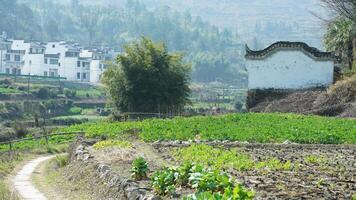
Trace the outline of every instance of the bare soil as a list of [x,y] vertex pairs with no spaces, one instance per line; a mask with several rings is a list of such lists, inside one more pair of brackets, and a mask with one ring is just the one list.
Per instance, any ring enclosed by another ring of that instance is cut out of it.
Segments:
[[313,114],[325,116],[331,116],[349,118],[356,118],[356,75],[353,76],[338,82],[326,89],[318,88],[303,90],[286,91],[284,90],[274,90],[250,91],[248,103],[250,112],[289,112],[303,114]]
[[[293,168],[289,170],[270,170],[265,168],[259,169],[239,171],[235,170],[228,170],[229,173],[246,186],[255,190],[258,199],[351,199],[356,193],[356,145],[323,145],[275,144],[246,144],[236,143],[230,144],[220,143],[224,148],[233,149],[239,152],[247,153],[255,162],[264,161],[274,157],[284,162],[289,161],[293,164]],[[111,149],[101,150],[93,152],[94,157],[107,164],[120,175],[130,177],[130,171],[132,160],[138,156],[144,156],[148,161],[150,169],[150,175],[154,171],[166,166],[178,165],[178,161],[173,158],[170,151],[176,148],[183,148],[187,145],[170,145],[173,143],[156,143],[153,145],[139,142],[135,142],[133,150],[115,149]],[[182,196],[175,198],[178,199],[193,191],[187,189],[182,189],[177,192]],[[149,180],[144,180],[139,183],[146,187],[149,186]],[[311,155],[318,160],[307,160]],[[167,197],[163,199],[173,199]]]

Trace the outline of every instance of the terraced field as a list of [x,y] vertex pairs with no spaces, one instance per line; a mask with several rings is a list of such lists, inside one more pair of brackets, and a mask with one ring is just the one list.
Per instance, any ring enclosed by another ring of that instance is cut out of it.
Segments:
[[[126,138],[125,142],[115,141],[100,142],[84,151],[89,151],[91,155],[89,159],[93,159],[100,163],[105,163],[105,167],[112,173],[112,177],[120,177],[120,181],[128,179],[147,192],[157,195],[162,199],[207,199],[207,196],[198,198],[204,191],[208,194],[213,191],[220,194],[227,194],[218,189],[219,185],[229,188],[230,183],[239,183],[245,192],[250,191],[254,199],[352,199],[356,194],[356,145],[286,144],[252,144],[236,142],[222,142],[218,141],[208,142],[194,141],[190,142],[176,141],[157,142],[149,144],[135,141]],[[148,168],[147,177],[140,180],[133,180],[132,171],[135,160],[141,157],[147,162]],[[73,174],[67,172],[66,177],[76,177],[76,181],[81,182],[81,177],[76,169]],[[122,194],[111,187],[109,197],[115,198]],[[77,168],[78,163],[68,166],[72,169]],[[187,182],[183,185],[181,176],[186,177]],[[112,180],[107,177],[108,182],[112,184],[117,178]],[[108,172],[103,171],[101,176],[106,177]],[[188,196],[194,193],[198,194],[193,198]],[[200,171],[196,168],[203,168],[208,171]],[[234,199],[251,199],[247,197]],[[88,163],[88,159],[82,163]]]

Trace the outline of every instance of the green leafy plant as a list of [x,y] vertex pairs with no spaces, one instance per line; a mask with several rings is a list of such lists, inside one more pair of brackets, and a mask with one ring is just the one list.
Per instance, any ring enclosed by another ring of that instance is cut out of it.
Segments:
[[327,163],[327,161],[325,157],[313,155],[310,155],[304,158],[304,162],[312,164],[322,165]]
[[178,168],[177,169],[178,175],[177,182],[178,184],[183,186],[188,185],[189,181],[190,174],[193,173],[194,168],[193,170],[194,165],[192,163],[188,162],[186,162]]
[[139,157],[133,161],[133,165],[131,170],[132,174],[132,177],[136,180],[142,180],[147,178],[148,166],[147,162],[143,157]]
[[[101,135],[105,134],[110,138],[114,138],[123,133],[134,129],[140,130],[139,135],[140,139],[148,142],[162,140],[186,140],[195,139],[198,132],[201,139],[208,140],[219,140],[242,141],[266,143],[266,142],[279,143],[288,140],[292,142],[311,144],[324,143],[356,143],[355,130],[355,120],[340,119],[314,116],[307,116],[292,114],[266,113],[246,113],[244,114],[233,114],[209,117],[202,116],[186,118],[180,117],[172,119],[149,119],[138,122],[111,122],[89,123],[71,126],[57,131],[62,132],[85,131],[87,137],[93,137],[100,138]],[[249,166],[241,166],[243,168]]]
[[197,193],[184,198],[183,200],[252,200],[255,196],[254,192],[245,188],[240,184],[239,184],[232,188],[231,187],[225,188],[223,192],[213,192],[209,191],[199,192]]
[[170,168],[165,168],[165,169],[155,172],[151,178],[152,185],[155,192],[160,195],[165,195],[169,194],[170,195],[174,195],[176,191],[175,184],[176,178],[178,177],[178,173],[174,169]]

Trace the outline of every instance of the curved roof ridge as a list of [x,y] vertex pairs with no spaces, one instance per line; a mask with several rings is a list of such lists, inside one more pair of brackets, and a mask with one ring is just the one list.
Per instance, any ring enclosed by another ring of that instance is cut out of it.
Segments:
[[313,59],[324,60],[333,60],[337,59],[333,52],[324,52],[314,47],[312,47],[307,44],[303,42],[294,42],[284,41],[280,41],[272,44],[266,48],[262,50],[255,51],[250,49],[246,43],[246,53],[245,57],[248,59],[263,59],[268,57],[280,50],[300,50],[307,54],[307,55],[312,57]]

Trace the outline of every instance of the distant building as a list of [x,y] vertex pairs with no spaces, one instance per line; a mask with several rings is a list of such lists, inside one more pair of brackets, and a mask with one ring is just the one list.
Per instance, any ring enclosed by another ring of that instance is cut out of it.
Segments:
[[246,66],[248,73],[248,85],[249,89],[299,89],[323,86],[328,86],[333,83],[334,63],[335,57],[333,53],[320,51],[301,42],[277,42],[262,50],[258,51],[252,51],[246,44]]
[[76,43],[60,41],[62,42],[51,42],[45,43],[21,40],[11,40],[6,38],[6,34],[4,32],[0,37],[0,73],[11,74],[35,75],[53,77],[63,77],[71,81],[98,83],[100,80],[102,74],[106,68],[107,61],[113,60],[118,53],[113,51],[110,49],[91,49],[83,50],[83,48]]

